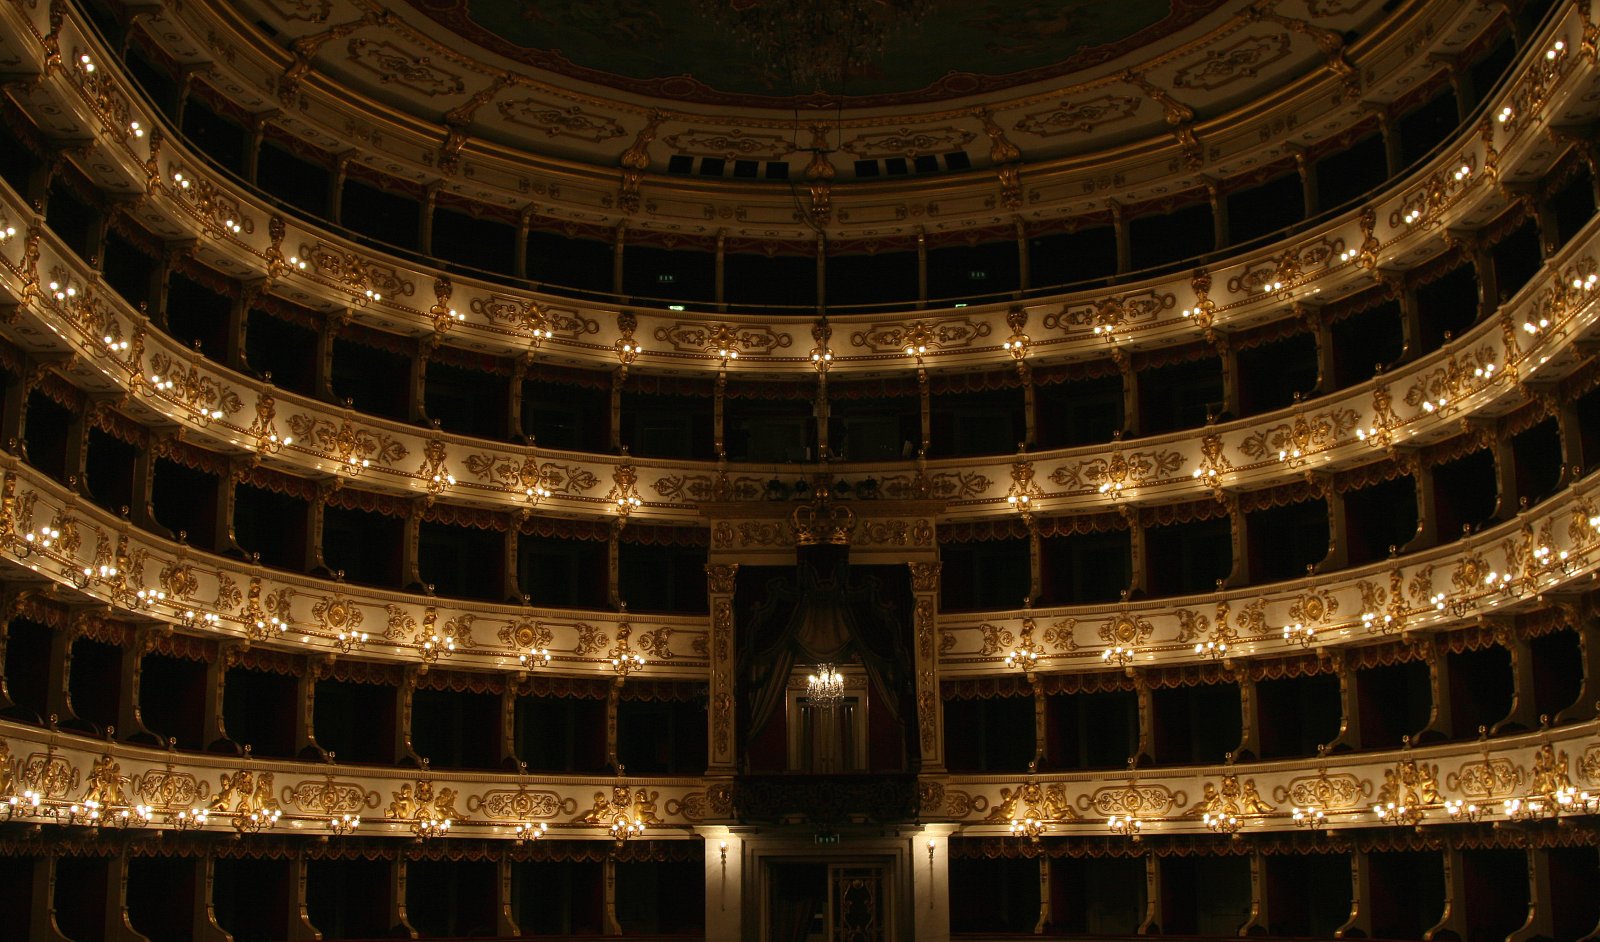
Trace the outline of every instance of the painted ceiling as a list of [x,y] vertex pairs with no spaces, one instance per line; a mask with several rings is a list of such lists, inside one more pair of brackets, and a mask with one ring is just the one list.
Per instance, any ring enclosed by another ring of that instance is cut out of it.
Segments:
[[[706,0],[407,0],[410,4],[467,41],[537,68],[653,97],[726,104],[806,96],[815,90],[778,87],[734,32],[705,14]],[[1114,59],[1191,24],[1221,4],[1221,0],[934,0],[922,21],[897,27],[886,39],[883,52],[865,67],[847,72],[839,88],[822,89],[832,96],[845,95],[859,104],[897,104],[964,96],[1057,77]]]

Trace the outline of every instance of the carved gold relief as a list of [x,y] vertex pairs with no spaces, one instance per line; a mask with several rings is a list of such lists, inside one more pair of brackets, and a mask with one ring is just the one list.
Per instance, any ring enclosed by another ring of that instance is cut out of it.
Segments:
[[1293,777],[1286,786],[1277,786],[1273,792],[1275,800],[1295,806],[1315,808],[1326,812],[1355,809],[1364,803],[1371,794],[1371,784],[1349,773],[1330,773],[1325,769],[1321,769],[1316,776]]
[[922,154],[940,154],[963,149],[977,138],[971,131],[950,126],[936,128],[904,129],[860,134],[841,143],[841,149],[859,159],[875,159],[899,156],[910,158]]
[[374,42],[359,38],[350,40],[347,47],[348,59],[356,65],[377,75],[381,83],[398,85],[431,97],[449,94],[460,94],[465,87],[461,76],[436,67],[427,56],[414,56],[387,40]]
[[1076,102],[1063,99],[1055,109],[1028,113],[1013,126],[1017,130],[1047,138],[1069,133],[1086,134],[1099,128],[1132,117],[1140,107],[1142,101],[1128,96],[1103,94],[1095,97]]
[[610,116],[590,112],[576,105],[560,105],[529,96],[519,99],[500,102],[496,107],[503,119],[512,124],[528,127],[548,137],[566,137],[597,144],[627,134],[624,128]]
[[727,160],[783,160],[796,149],[791,138],[785,135],[754,133],[735,128],[724,131],[720,130],[690,128],[663,138],[663,142],[675,152],[691,156],[718,157]]
[[1266,803],[1259,794],[1253,778],[1240,781],[1239,775],[1230,772],[1222,775],[1219,783],[1208,782],[1204,784],[1201,798],[1188,810],[1184,812],[1185,817],[1201,818],[1207,815],[1222,816],[1267,814],[1275,810],[1273,806]]
[[1177,88],[1212,91],[1240,80],[1255,77],[1261,69],[1288,56],[1290,49],[1290,36],[1286,33],[1242,37],[1230,46],[1209,50],[1200,60],[1179,70],[1172,78],[1172,85]]
[[1132,782],[1126,785],[1101,787],[1088,795],[1080,795],[1077,799],[1077,804],[1080,809],[1105,817],[1116,815],[1147,819],[1165,816],[1176,807],[1181,807],[1187,803],[1187,794],[1181,791],[1175,792],[1162,785]]

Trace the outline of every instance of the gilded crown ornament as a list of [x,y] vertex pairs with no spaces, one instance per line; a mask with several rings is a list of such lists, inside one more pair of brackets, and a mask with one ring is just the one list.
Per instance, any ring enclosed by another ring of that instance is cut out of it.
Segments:
[[812,502],[797,507],[791,514],[791,528],[794,533],[797,546],[825,545],[849,545],[855,524],[855,514],[848,507],[832,504],[830,487],[825,474],[818,478]]

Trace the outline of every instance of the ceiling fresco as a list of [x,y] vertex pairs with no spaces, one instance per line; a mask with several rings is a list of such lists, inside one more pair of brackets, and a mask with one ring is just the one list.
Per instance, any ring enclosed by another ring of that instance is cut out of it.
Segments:
[[1219,0],[933,0],[921,21],[898,26],[885,38],[884,51],[867,66],[847,71],[838,89],[789,88],[769,78],[747,43],[707,14],[705,6],[717,0],[407,0],[438,23],[471,42],[534,67],[652,97],[723,104],[766,104],[798,98],[847,96],[857,105],[887,105],[965,96],[1051,78],[1106,62],[1186,27],[1222,4]]

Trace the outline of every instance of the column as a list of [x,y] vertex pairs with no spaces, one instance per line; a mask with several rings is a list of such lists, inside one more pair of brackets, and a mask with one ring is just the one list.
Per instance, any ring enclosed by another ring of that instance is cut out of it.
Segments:
[[1138,739],[1135,756],[1130,757],[1130,770],[1140,765],[1153,765],[1154,743],[1154,720],[1153,691],[1143,673],[1134,668],[1129,668],[1134,673],[1138,721]]
[[216,920],[214,898],[215,870],[215,857],[209,854],[196,859],[194,882],[195,892],[192,937],[195,942],[232,942],[232,937],[222,929]]
[[50,638],[46,700],[46,719],[49,726],[82,732],[92,736],[98,735],[100,731],[91,724],[78,718],[71,703],[70,680],[73,645],[82,631],[81,624],[76,618],[66,627],[52,631]]
[[[152,448],[148,446],[137,449],[133,462],[129,514],[132,521],[142,529],[168,539],[174,538],[173,532],[158,522],[154,514],[153,501],[154,470],[157,457]],[[226,520],[231,520],[231,516],[218,518],[219,524]]]
[[726,262],[726,231],[720,228],[716,236],[714,262],[714,298],[718,312],[725,312],[727,308],[725,301]]
[[244,156],[243,177],[253,185],[258,185],[259,169],[259,158],[264,142],[267,125],[280,113],[276,110],[253,114],[250,139]]
[[1131,244],[1127,221],[1123,207],[1116,200],[1108,200],[1107,203],[1111,210],[1116,248],[1116,271],[1119,276],[1132,270]]
[[1145,917],[1136,931],[1140,935],[1161,935],[1161,872],[1158,858],[1152,852],[1144,855],[1146,890],[1146,910]]
[[1315,568],[1319,571],[1332,571],[1345,568],[1348,564],[1348,547],[1349,543],[1347,513],[1344,494],[1335,490],[1331,481],[1323,481],[1324,495],[1327,506],[1327,515],[1330,537],[1330,546],[1327,555]]
[[149,942],[148,938],[132,927],[128,911],[127,892],[128,858],[125,846],[122,852],[106,859],[106,878],[103,938],[108,942]]
[[1310,219],[1316,216],[1320,209],[1319,175],[1317,165],[1305,149],[1295,145],[1290,145],[1289,150],[1294,156],[1302,187],[1302,195],[1305,219]]
[[523,210],[519,217],[519,221],[515,239],[515,253],[513,273],[517,279],[526,279],[528,275],[527,256],[529,235],[533,213],[533,207],[529,206]]
[[1433,466],[1424,464],[1420,459],[1420,452],[1403,446],[1395,446],[1396,456],[1409,465],[1408,469],[1414,482],[1416,507],[1418,511],[1418,528],[1415,535],[1401,550],[1402,554],[1428,549],[1438,544],[1436,480]]
[[816,266],[816,313],[818,317],[825,316],[827,304],[826,293],[826,235],[819,229],[816,240],[816,254],[815,258]]
[[1359,717],[1359,678],[1356,671],[1349,666],[1345,655],[1342,651],[1332,655],[1338,658],[1338,674],[1341,717],[1338,735],[1326,747],[1327,754],[1362,750]]
[[317,398],[329,403],[340,404],[332,385],[332,379],[334,348],[337,335],[353,316],[353,312],[348,309],[326,317],[318,330],[313,367],[313,379],[312,384]]
[[222,642],[219,646],[216,658],[206,663],[205,686],[204,696],[206,705],[203,720],[202,740],[205,744],[205,751],[214,753],[239,754],[239,747],[230,738],[226,729],[224,706],[227,672],[238,660],[243,648],[243,642],[229,640]]
[[[417,667],[406,667],[402,681],[396,688],[396,707],[395,740],[393,754],[396,758],[395,764],[399,766],[421,767],[423,758],[416,753],[412,740],[412,734],[414,695],[420,671]],[[431,621],[424,626],[425,630],[431,628]]]
[[624,258],[626,225],[623,221],[617,225],[614,235],[613,251],[612,288],[614,294],[621,296],[624,292]]
[[926,308],[928,297],[928,261],[925,228],[918,226],[916,232],[917,276],[917,301],[916,308],[921,309]]
[[503,850],[497,861],[497,903],[496,934],[502,937],[514,938],[521,937],[522,931],[515,918],[514,907],[514,873],[512,862],[507,854]]
[[71,942],[60,930],[56,922],[55,889],[57,878],[57,855],[35,857],[33,868],[29,938],[43,942]]
[[265,289],[266,279],[255,279],[241,283],[239,292],[234,297],[227,324],[225,362],[228,367],[236,371],[247,373],[251,372],[247,357],[247,341],[249,318],[249,311]]
[[402,938],[418,939],[419,935],[417,931],[409,922],[407,910],[407,881],[408,877],[407,858],[402,854],[397,854],[391,859],[390,866],[391,872],[389,906],[389,922],[391,933],[399,932]]
[[1243,511],[1238,494],[1225,494],[1225,498],[1230,524],[1230,542],[1232,557],[1232,570],[1218,588],[1245,586],[1250,585],[1255,581],[1252,576],[1250,561],[1251,551],[1247,516]]
[[1032,379],[1031,371],[1024,362],[1019,361],[1018,370],[1022,381],[1024,396],[1025,444],[1029,447],[1037,446],[1037,399],[1036,388]]
[[348,176],[349,163],[356,152],[352,151],[336,156],[330,177],[327,199],[327,219],[337,225],[342,222],[342,192]]
[[302,849],[290,862],[289,896],[288,907],[290,913],[289,936],[290,942],[310,942],[323,939],[322,933],[310,922],[306,895],[307,868]]
[[116,724],[119,740],[157,747],[164,743],[143,724],[140,704],[141,700],[142,670],[144,654],[153,648],[154,637],[153,628],[148,626],[133,629],[132,643],[123,645],[120,654],[119,672],[123,696],[118,705]]
[[1583,677],[1579,695],[1571,706],[1557,713],[1554,719],[1556,725],[1593,719],[1595,715],[1595,705],[1600,696],[1600,628],[1597,624],[1592,603],[1580,599],[1567,613],[1578,637],[1583,668]]
[[[1493,429],[1492,449],[1495,465],[1498,499],[1491,520],[1502,521],[1515,517],[1521,508],[1521,497],[1517,482],[1517,463],[1511,435]],[[1495,420],[1484,420],[1490,424]]]
[[609,854],[603,862],[603,934],[615,936],[622,936],[622,928],[617,918],[616,905],[616,884],[615,857]]
[[1213,217],[1213,248],[1220,250],[1231,244],[1229,221],[1226,197],[1216,180],[1201,176]]
[[1266,862],[1259,848],[1251,852],[1250,862],[1251,911],[1249,920],[1238,930],[1237,935],[1244,937],[1261,934],[1267,934],[1270,923],[1269,904],[1266,881]]
[[237,459],[229,463],[229,473],[219,479],[215,510],[217,523],[216,541],[212,549],[219,554],[240,559],[246,559],[250,556],[237,542],[234,518],[237,501],[237,487],[240,482],[248,479],[251,470],[246,459]]
[[519,684],[516,680],[509,678],[501,690],[499,745],[499,761],[501,768],[509,770],[525,770],[525,764],[520,763],[517,755],[515,738],[516,718],[516,704]]
[[1537,939],[1550,939],[1555,937],[1553,921],[1553,904],[1549,853],[1547,848],[1530,846],[1526,850],[1528,878],[1529,883],[1527,915],[1524,924],[1507,937],[1507,942],[1532,942]]
[[526,354],[514,360],[512,376],[506,388],[508,396],[506,413],[507,417],[507,442],[530,444],[533,439],[523,431],[523,393],[528,371],[532,364],[532,354]]
[[300,714],[296,726],[294,746],[296,756],[301,761],[316,761],[331,762],[335,757],[317,743],[315,732],[315,698],[317,681],[331,675],[333,663],[331,656],[318,656],[308,655],[302,671],[297,680],[297,696]]
[[1238,417],[1241,411],[1240,402],[1241,377],[1237,353],[1223,332],[1214,330],[1215,341],[1213,345],[1221,363],[1223,386],[1223,396],[1222,411],[1230,417]]
[[77,493],[87,496],[89,488],[87,477],[87,458],[89,425],[86,416],[81,410],[71,414],[68,420],[65,447],[64,474],[68,488]]
[[407,420],[412,424],[437,427],[437,423],[431,423],[427,415],[425,396],[428,364],[436,338],[428,337],[419,340],[415,351],[410,359],[407,386]]
[[1239,744],[1234,750],[1235,760],[1241,762],[1254,761],[1259,755],[1260,725],[1256,682],[1247,672],[1241,671],[1238,676],[1241,718],[1241,736]]
[[337,574],[328,567],[324,558],[323,539],[326,505],[333,492],[333,488],[326,484],[319,484],[316,493],[307,506],[306,515],[306,544],[304,554],[306,571],[324,578],[342,578],[342,570]]
[[433,588],[424,583],[420,573],[420,526],[426,498],[417,498],[410,507],[405,522],[401,559],[403,589],[412,592],[425,592],[431,596]]
[[1496,642],[1509,651],[1513,678],[1513,694],[1511,706],[1506,716],[1494,724],[1490,731],[1491,735],[1500,735],[1504,733],[1537,729],[1539,725],[1539,717],[1535,696],[1535,689],[1537,685],[1532,652],[1527,640],[1515,631],[1510,625],[1496,628],[1495,634]]
[[418,244],[420,253],[425,256],[431,256],[433,252],[433,221],[440,185],[439,181],[434,181],[425,188],[423,201],[420,207],[418,227]]
[[737,752],[735,740],[735,626],[733,602],[738,566],[737,562],[706,565],[709,605],[711,617],[709,705],[708,714],[708,776],[733,776],[737,767]]
[[1399,129],[1393,122],[1386,105],[1370,102],[1365,105],[1377,118],[1385,149],[1387,177],[1392,180],[1404,170],[1404,162]]
[[1147,543],[1145,537],[1145,529],[1136,509],[1124,505],[1118,508],[1128,526],[1130,546],[1130,583],[1128,587],[1129,597],[1141,596],[1147,593],[1149,589],[1147,577],[1148,567]]
[[15,711],[16,703],[10,694],[6,668],[11,620],[17,617],[16,605],[23,590],[14,583],[0,588],[0,715],[16,715],[19,711]]
[[1335,932],[1335,938],[1368,938],[1372,931],[1372,916],[1370,910],[1372,894],[1369,860],[1366,851],[1352,850],[1350,854],[1351,872],[1351,908],[1347,920]]
[[1021,218],[1015,220],[1016,239],[1019,263],[1019,291],[1015,297],[1019,298],[1031,289],[1031,263],[1026,226]]
[[1440,648],[1437,642],[1431,638],[1424,642],[1424,653],[1429,672],[1430,696],[1430,711],[1428,723],[1413,739],[1413,744],[1422,745],[1455,738],[1451,693],[1452,686],[1448,653]]
[[1403,273],[1379,269],[1375,274],[1388,288],[1400,307],[1403,349],[1399,363],[1409,362],[1422,355],[1422,322],[1416,294]]
[[508,604],[528,604],[530,598],[522,590],[520,582],[520,565],[519,561],[520,545],[520,526],[523,516],[518,511],[507,514],[506,528],[504,532],[502,556],[504,599]]
[[1470,70],[1463,68],[1459,55],[1443,55],[1435,53],[1429,57],[1445,63],[1449,82],[1455,97],[1458,124],[1465,125],[1470,118],[1473,109],[1477,102],[1476,91]]
[[1450,935],[1462,939],[1470,937],[1466,916],[1466,903],[1468,894],[1460,851],[1456,846],[1446,844],[1441,851],[1441,864],[1444,875],[1444,906],[1442,916],[1436,925],[1424,932],[1423,939],[1441,938]]
[[1138,437],[1140,433],[1139,380],[1137,373],[1131,366],[1131,359],[1128,353],[1120,347],[1115,347],[1112,353],[1114,361],[1118,367],[1122,380],[1123,406],[1123,438],[1130,439]]
[[1588,465],[1585,459],[1582,434],[1582,420],[1577,408],[1575,401],[1568,399],[1559,403],[1555,410],[1561,444],[1563,466],[1559,486],[1565,486],[1580,476]]
[[936,656],[938,596],[941,565],[938,561],[909,562],[914,604],[915,656],[917,715],[917,727],[920,743],[921,775],[940,774],[944,772],[942,732],[942,699],[939,688]]

